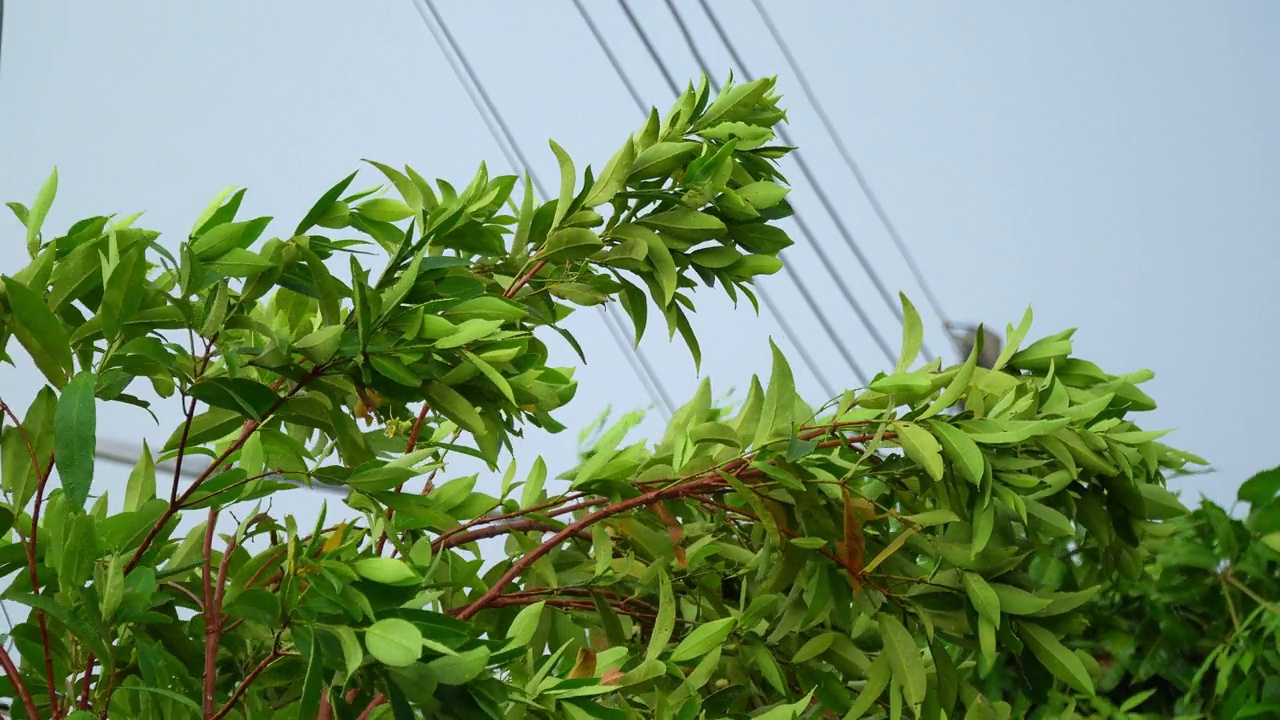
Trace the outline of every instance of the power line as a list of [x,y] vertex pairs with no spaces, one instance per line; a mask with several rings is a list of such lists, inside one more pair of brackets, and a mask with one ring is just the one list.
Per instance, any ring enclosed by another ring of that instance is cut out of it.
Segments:
[[[533,166],[523,154],[510,128],[503,119],[495,103],[484,88],[478,75],[431,0],[413,0],[414,7],[442,51],[461,84],[467,86],[464,75],[474,88],[474,92],[468,90],[468,95],[482,116],[491,115],[494,123],[485,122],[513,169],[526,168],[538,195],[549,197]],[[640,349],[631,345],[610,326],[610,334],[636,373],[660,412],[668,419],[676,407],[660,378]],[[602,310],[608,326],[610,319],[621,325],[621,321],[616,315],[616,309],[607,304]],[[424,4],[434,20],[434,26],[423,8]],[[446,43],[453,53],[445,51]],[[514,156],[508,154],[507,145]]]
[[[836,395],[835,391],[797,336],[793,334],[788,324],[762,285],[757,285],[758,296],[768,311],[778,323],[784,335],[797,352],[805,365],[813,375],[825,394],[829,397]],[[572,0],[587,27],[622,82],[641,113],[645,113],[649,108],[605,40],[601,32],[580,0]]]
[[[832,220],[839,234],[847,247],[854,255],[881,297],[900,323],[903,319],[903,314],[898,302],[890,293],[864,253],[858,245],[847,225],[837,211],[834,204],[820,183],[802,153],[796,151],[793,156],[799,169],[808,181],[820,203]],[[751,75],[736,47],[720,23],[715,13],[706,2],[702,2],[702,6],[717,35],[726,47],[735,65],[746,75]],[[788,145],[794,145],[785,129],[779,127],[778,133],[779,138]],[[922,354],[931,361],[935,355],[922,343]],[[890,359],[895,359],[895,354],[889,350]]]
[[[782,52],[785,59],[808,101],[834,143],[842,159],[851,172],[893,241],[899,250],[930,305],[945,327],[951,324],[913,256],[872,189],[861,169],[814,92],[804,72],[761,1],[752,0],[766,27]],[[706,0],[699,0],[708,17],[715,18]]]
[[[851,370],[860,383],[866,384],[867,376],[845,345],[840,336],[822,311],[820,306],[791,265],[783,262],[783,271],[799,290],[805,302]],[[666,79],[671,77],[662,58],[654,51],[651,43],[647,42],[647,33],[629,12],[628,17],[632,22],[632,29],[645,40],[645,46],[651,49],[651,58],[658,67]],[[816,246],[817,242],[798,214],[794,218],[801,233],[811,245]],[[875,329],[859,305],[846,294],[847,299],[871,332],[875,334]],[[673,93],[679,93],[673,81],[669,81],[669,87]],[[779,322],[786,329],[786,324],[781,319],[781,314],[775,311],[775,316],[780,318]],[[622,72],[616,64],[615,69]]]

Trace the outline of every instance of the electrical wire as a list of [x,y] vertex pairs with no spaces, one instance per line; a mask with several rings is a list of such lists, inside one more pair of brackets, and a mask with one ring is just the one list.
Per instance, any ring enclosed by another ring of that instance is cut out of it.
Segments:
[[[763,4],[760,0],[752,0],[767,29],[777,44],[805,96],[836,147],[839,154],[859,185],[870,204],[905,260],[911,273],[924,293],[927,300],[946,328],[950,327],[950,321],[915,259],[871,187],[859,165],[819,100],[800,65]],[[698,0],[709,17],[714,17],[707,0]]]
[[[835,347],[860,383],[867,384],[867,376],[822,311],[820,306],[791,265],[783,262],[783,273],[796,285],[813,315],[819,322]],[[644,41],[646,47],[651,49],[651,59],[659,68],[666,79],[671,77],[662,58],[652,49],[653,45],[647,41],[647,31],[635,20],[634,15],[627,14],[632,21],[632,28]],[[811,246],[817,246],[817,241],[797,213],[795,217],[800,233]],[[876,332],[874,326],[862,311],[859,305],[846,295],[852,306],[872,333]],[[669,87],[673,93],[679,93],[677,88],[671,80]],[[780,321],[784,328],[787,326]]]
[[[793,332],[763,286],[757,285],[757,295],[768,311],[776,320],[788,342],[795,348],[801,360],[815,378],[827,397],[832,397],[837,393],[799,339]],[[646,113],[649,108],[623,68],[621,63],[605,40],[603,35],[580,0],[572,0],[587,27],[625,87],[641,113]]]
[[[847,225],[836,210],[835,206],[806,160],[804,155],[797,151],[792,154],[799,169],[809,183],[820,203],[832,220],[845,245],[852,253],[868,276],[880,296],[900,323],[903,319],[902,310],[896,298],[892,296],[877,272],[859,246]],[[735,65],[746,75],[751,75],[739,52],[708,3],[703,2],[702,6],[718,37],[726,47]],[[778,128],[778,137],[788,145],[794,145],[785,129]],[[936,356],[922,343],[921,353],[930,361]]]
[[[477,73],[431,0],[413,0],[414,7],[432,35],[461,84],[474,86],[474,92],[468,90],[468,95],[482,116],[491,115],[494,122],[485,123],[514,169],[525,168],[538,194],[544,197],[549,197],[533,166],[524,155],[515,139],[515,135],[503,119],[494,102],[485,89]],[[639,348],[631,345],[609,321],[622,325],[613,306],[607,305],[601,309],[612,338],[627,359],[661,414],[668,420],[674,411],[675,405],[657,373]],[[452,53],[445,51],[446,44]],[[428,20],[427,11],[432,16]]]

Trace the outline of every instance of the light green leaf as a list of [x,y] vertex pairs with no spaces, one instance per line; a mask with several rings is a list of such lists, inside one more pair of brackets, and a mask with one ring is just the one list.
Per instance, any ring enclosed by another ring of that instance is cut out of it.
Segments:
[[1057,678],[1072,688],[1087,695],[1094,695],[1093,682],[1082,662],[1059,641],[1055,633],[1041,626],[1028,622],[1022,621],[1018,623],[1019,635],[1036,658]]
[[343,325],[327,325],[306,335],[293,343],[293,348],[318,365],[329,361],[338,349],[344,329]]
[[816,691],[811,689],[808,694],[799,700],[792,703],[779,705],[762,714],[754,716],[754,720],[794,720],[801,717],[812,701],[813,696]]
[[651,230],[632,223],[624,223],[609,231],[609,237],[624,240],[635,239],[644,243],[647,250],[647,261],[654,269],[657,283],[662,292],[662,298],[655,298],[663,309],[670,304],[677,287],[677,270],[670,251],[659,236]]
[[881,653],[868,669],[865,683],[843,720],[856,720],[861,717],[872,708],[889,684],[892,674],[892,670],[887,652]]
[[38,253],[40,245],[40,230],[56,195],[58,183],[58,175],[56,166],[41,187],[29,211],[26,223],[26,245],[30,256],[34,258]]
[[356,209],[365,216],[376,221],[392,223],[414,216],[414,210],[403,201],[392,198],[381,197],[368,200],[358,205]]
[[431,381],[426,386],[425,392],[433,409],[441,413],[463,428],[475,434],[482,434],[484,430],[484,423],[472,402],[450,387],[438,381]]
[[957,521],[961,519],[955,512],[945,509],[936,509],[911,515],[904,516],[902,520],[924,527],[930,527]]
[[540,601],[525,607],[520,611],[512,622],[507,632],[507,648],[523,647],[531,641],[539,625],[546,602]]
[[547,469],[544,461],[541,456],[536,458],[522,489],[521,508],[528,508],[538,503],[547,475]]
[[625,185],[628,177],[631,173],[635,155],[634,142],[629,138],[623,146],[609,161],[596,179],[591,190],[585,198],[583,204],[583,208],[592,208],[610,202],[613,198]]
[[420,631],[412,622],[398,618],[388,618],[376,622],[365,631],[365,645],[370,655],[383,664],[393,667],[405,667],[415,664],[422,653],[423,639]]
[[156,470],[152,455],[146,440],[144,438],[142,451],[138,460],[130,474],[127,484],[124,505],[124,512],[136,512],[147,502],[156,497]]
[[651,633],[645,656],[646,661],[654,660],[664,651],[669,641],[675,625],[676,602],[674,596],[670,578],[665,571],[660,570],[658,575],[659,579],[659,609]]
[[1029,331],[1033,318],[1032,308],[1028,307],[1016,330],[1012,325],[1007,325],[1007,341],[992,370],[1000,370],[1016,352]]
[[573,200],[576,178],[574,164],[571,158],[564,149],[553,140],[549,140],[550,146],[557,159],[561,175],[560,191],[553,220],[551,224],[552,229],[560,227],[561,220],[567,215]]
[[893,422],[892,426],[897,434],[897,439],[907,456],[921,466],[933,480],[938,481],[942,480],[944,467],[941,453],[942,449],[937,439],[926,429],[914,423],[906,422]]
[[595,232],[586,228],[576,227],[571,227],[556,231],[548,238],[538,257],[548,261],[580,260],[592,256],[604,247],[603,242]]
[[827,632],[811,638],[803,645],[796,652],[792,658],[791,663],[797,665],[806,662],[823,654],[830,648],[835,640],[837,633],[833,632]]
[[925,422],[940,442],[944,451],[958,474],[976,486],[980,484],[985,471],[985,460],[981,450],[962,430],[944,421],[930,419]]
[[1001,611],[1014,615],[1033,615],[1045,609],[1053,602],[1049,599],[1037,596],[1020,588],[1002,583],[989,583],[999,600]]
[[725,223],[715,216],[686,208],[678,208],[641,217],[638,221],[643,225],[655,230],[670,234],[672,237],[692,241],[708,240],[722,236],[726,230]]
[[463,356],[481,372],[502,394],[506,399],[514,405],[516,402],[510,385],[506,379],[494,368],[482,359],[467,350],[462,351]]
[[759,423],[751,446],[758,449],[775,440],[790,437],[796,396],[793,374],[787,360],[777,345],[770,340],[772,356],[772,370],[769,384],[766,390]]
[[736,626],[736,618],[729,617],[698,625],[682,640],[672,652],[669,658],[671,662],[684,662],[696,659],[722,644]]
[[68,376],[74,371],[73,358],[69,338],[61,321],[48,307],[39,293],[35,292],[13,278],[5,276],[3,280],[11,313],[9,326],[27,351],[37,367],[56,388],[61,388],[66,384]]
[[[469,319],[459,325],[452,333],[436,341],[435,346],[441,349],[447,349],[466,345],[491,335],[502,327],[503,322],[499,320],[477,319]],[[433,317],[429,315],[424,317],[424,325],[427,318]]]
[[884,647],[883,653],[887,655],[894,677],[902,687],[905,698],[911,705],[916,706],[923,702],[926,690],[926,678],[924,666],[915,640],[899,620],[885,612],[880,612],[877,617]]
[[435,659],[428,663],[426,667],[431,678],[441,685],[451,686],[462,685],[469,682],[479,676],[487,666],[490,658],[490,650],[486,647],[482,646],[453,655],[446,655]]
[[991,622],[993,626],[998,627],[1000,623],[1000,617],[1001,607],[998,595],[982,576],[972,572],[963,572],[962,581],[969,599],[978,613],[979,617],[984,618]]
[[420,581],[419,577],[408,564],[401,560],[395,558],[374,556],[356,560],[351,566],[357,575],[381,584],[392,585],[412,585]]
[[96,407],[95,390],[97,375],[91,372],[80,372],[69,381],[60,395],[54,419],[55,437],[55,461],[65,497],[70,507],[77,512],[82,512],[92,485],[96,444]]
[[900,357],[894,369],[895,373],[905,372],[915,360],[919,353],[923,342],[923,324],[917,311],[903,292],[899,294],[903,310],[903,342]]
[[338,638],[343,652],[344,670],[342,677],[344,682],[352,676],[359,668],[364,658],[364,652],[355,633],[350,627],[340,626],[331,626],[326,629]]

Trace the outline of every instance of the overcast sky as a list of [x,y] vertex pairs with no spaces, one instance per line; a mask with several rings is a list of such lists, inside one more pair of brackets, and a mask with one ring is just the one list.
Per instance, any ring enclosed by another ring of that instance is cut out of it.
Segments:
[[[1178,485],[1228,503],[1244,477],[1280,462],[1276,431],[1263,418],[1280,398],[1265,361],[1277,357],[1277,264],[1280,89],[1276,40],[1280,6],[1273,3],[791,3],[771,4],[779,27],[952,319],[1004,324],[1034,306],[1034,337],[1077,326],[1076,352],[1115,373],[1150,367],[1158,376],[1147,388],[1162,408],[1139,421],[1151,428],[1179,428],[1170,441],[1210,458],[1220,472]],[[62,179],[46,233],[93,214],[147,211],[139,225],[163,230],[174,245],[214,193],[231,184],[249,187],[244,213],[275,215],[284,234],[321,193],[368,157],[466,184],[482,159],[497,173],[510,170],[409,0],[366,2],[73,3],[66,0],[8,0],[0,65],[0,199],[29,202],[55,163]],[[583,165],[601,166],[642,119],[570,1],[441,3],[441,11],[538,170],[552,179],[555,165],[545,141],[553,136]],[[754,74],[778,74],[793,134],[888,288],[904,290],[925,311],[924,296],[845,168],[751,4],[716,0],[714,5]],[[695,323],[717,393],[743,387],[752,373],[768,375],[768,337],[781,337],[777,320],[702,294]],[[581,427],[610,404],[623,411],[651,402],[593,309],[572,323],[589,354],[576,402],[558,415],[570,428]],[[794,202],[837,263],[836,271],[896,346],[895,322],[789,160]],[[673,98],[615,2],[586,3],[642,94],[665,111]],[[886,365],[808,246],[786,252],[867,369]],[[781,274],[763,282],[828,378],[856,384],[793,287]],[[126,407],[100,408],[101,434],[138,444],[142,436],[161,442],[179,418],[175,400],[157,408],[163,426]],[[675,397],[686,399],[699,381],[686,350],[653,327],[643,347]],[[631,3],[681,83],[697,68],[663,3]],[[0,397],[24,408],[41,380],[28,363],[0,370]],[[522,466],[540,451],[560,471],[573,465],[576,431],[523,444]],[[697,3],[680,4],[717,75],[732,66]],[[12,273],[27,263],[20,224],[0,219],[0,271]],[[97,489],[122,495],[125,471],[102,466]],[[804,391],[820,402],[818,386],[792,355]],[[926,314],[933,349],[945,346],[933,315]],[[576,362],[563,344],[553,346],[563,364]],[[303,513],[315,504],[295,492]]]

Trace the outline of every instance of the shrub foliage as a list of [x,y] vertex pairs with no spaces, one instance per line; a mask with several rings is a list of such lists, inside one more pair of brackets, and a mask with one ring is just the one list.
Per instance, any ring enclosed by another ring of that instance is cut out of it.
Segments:
[[[1029,310],[991,370],[976,365],[980,346],[959,366],[917,361],[924,330],[907,299],[901,359],[866,386],[814,406],[797,395],[788,363],[775,346],[767,383],[754,380],[734,408],[719,405],[705,382],[654,443],[627,438],[639,414],[594,429],[576,466],[554,479],[541,457],[518,467],[508,451],[526,427],[562,430],[552,415],[574,397],[573,369],[549,364],[579,347],[562,322],[577,308],[618,301],[641,337],[653,316],[700,357],[690,318],[699,284],[754,303],[753,280],[777,270],[789,237],[774,223],[791,213],[772,128],[784,118],[771,79],[727,85],[718,95],[691,85],[664,118],[655,111],[598,172],[583,171],[553,142],[562,173],[558,197],[540,203],[520,178],[479,171],[465,188],[371,161],[385,185],[352,192],[355,173],[328,190],[288,235],[263,240],[272,218],[237,219],[244,189],[220,193],[174,250],[129,217],[88,217],[55,238],[42,227],[56,190],[56,172],[29,206],[10,204],[25,228],[30,264],[0,282],[0,348],[21,347],[47,380],[25,413],[4,403],[1,574],[10,580],[3,599],[30,607],[0,659],[15,718],[653,718],[1008,717],[1033,712],[1110,712],[1098,690],[1125,692],[1156,676],[1190,688],[1203,680],[1184,664],[1137,657],[1129,619],[1162,635],[1167,658],[1217,636],[1151,608],[1150,567],[1169,596],[1215,587],[1230,620],[1205,607],[1201,624],[1242,634],[1275,618],[1238,600],[1231,578],[1251,583],[1259,565],[1242,526],[1209,509],[1172,524],[1185,510],[1165,487],[1165,474],[1198,459],[1165,446],[1134,417],[1156,406],[1138,387],[1151,373],[1112,374],[1071,355],[1071,330],[1028,342]],[[97,406],[111,401],[147,408],[152,400],[179,404],[183,417],[162,447],[145,449],[120,499],[93,481]],[[297,518],[286,510],[299,484],[343,489],[345,519]],[[1216,671],[1227,687],[1261,658],[1218,653]],[[1223,576],[1194,541],[1211,533],[1236,570]],[[450,458],[479,458],[494,474],[451,477]],[[193,481],[155,472],[160,461],[204,468]]]

